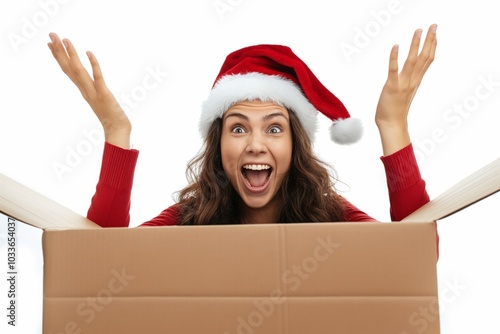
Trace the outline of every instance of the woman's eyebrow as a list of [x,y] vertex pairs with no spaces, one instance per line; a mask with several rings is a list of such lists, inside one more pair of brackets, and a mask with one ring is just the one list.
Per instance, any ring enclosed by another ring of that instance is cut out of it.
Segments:
[[288,122],[288,118],[284,113],[280,112],[276,112],[274,113],[268,114],[263,117],[262,120],[265,121],[266,121],[272,118],[277,117],[282,117],[286,119]]
[[224,118],[226,119],[230,117],[236,117],[241,118],[246,120],[250,120],[249,119],[246,115],[239,113],[235,112],[231,112],[231,113],[226,114]]

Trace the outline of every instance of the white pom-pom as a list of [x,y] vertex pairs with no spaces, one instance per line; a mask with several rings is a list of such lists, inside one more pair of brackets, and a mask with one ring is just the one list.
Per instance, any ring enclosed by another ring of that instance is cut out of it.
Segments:
[[344,145],[351,144],[357,142],[361,138],[363,133],[363,129],[362,124],[360,120],[355,118],[348,118],[335,121],[330,128],[330,134],[331,138],[335,143]]

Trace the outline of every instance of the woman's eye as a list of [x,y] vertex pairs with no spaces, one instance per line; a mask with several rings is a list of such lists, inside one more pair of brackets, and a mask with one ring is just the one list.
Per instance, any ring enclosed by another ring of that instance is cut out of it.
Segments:
[[244,129],[240,126],[235,126],[232,130],[233,133],[244,133]]
[[272,126],[269,130],[269,133],[274,133],[272,134],[281,133],[282,131],[282,129],[280,127],[276,126]]

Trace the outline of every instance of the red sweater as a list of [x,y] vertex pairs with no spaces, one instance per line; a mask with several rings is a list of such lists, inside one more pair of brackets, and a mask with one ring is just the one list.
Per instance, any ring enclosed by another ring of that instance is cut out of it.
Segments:
[[[99,180],[87,214],[87,218],[103,227],[128,227],[130,219],[129,213],[131,193],[135,168],[139,152],[133,149],[127,150],[105,143]],[[381,158],[386,174],[390,203],[390,214],[392,221],[399,221],[429,201],[429,197],[426,191],[425,183],[421,176],[411,144],[394,154]],[[144,222],[139,226],[155,226],[176,225],[178,213],[176,205],[172,205],[150,221]],[[344,199],[346,206],[346,222],[377,221]]]

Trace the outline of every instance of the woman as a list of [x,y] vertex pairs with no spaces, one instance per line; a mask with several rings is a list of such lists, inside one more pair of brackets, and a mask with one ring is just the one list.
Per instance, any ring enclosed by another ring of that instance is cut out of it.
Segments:
[[[178,193],[178,202],[140,226],[266,223],[357,221],[376,221],[335,192],[333,180],[326,166],[314,156],[311,146],[314,134],[316,114],[320,112],[333,120],[332,139],[341,144],[355,142],[361,136],[361,128],[337,98],[323,86],[306,65],[288,47],[276,45],[257,45],[238,50],[228,55],[209,95],[202,107],[200,128],[204,141],[203,151],[189,164],[190,184]],[[71,42],[51,33],[48,46],[61,68],[78,88],[102,124],[105,135],[105,144],[100,177],[88,213],[88,218],[103,227],[125,227],[129,225],[130,197],[138,151],[130,148],[131,123],[107,87],[95,55],[86,52],[92,67],[93,77],[84,69]],[[393,47],[390,54],[389,73],[378,102],[375,119],[381,137],[383,152],[382,161],[386,170],[391,206],[391,220],[400,220],[430,200],[416,162],[408,131],[407,117],[411,102],[425,73],[433,60],[436,48],[436,25],[430,25],[421,53],[419,49],[422,30],[415,30],[408,57],[400,73],[398,69],[398,45]]]

